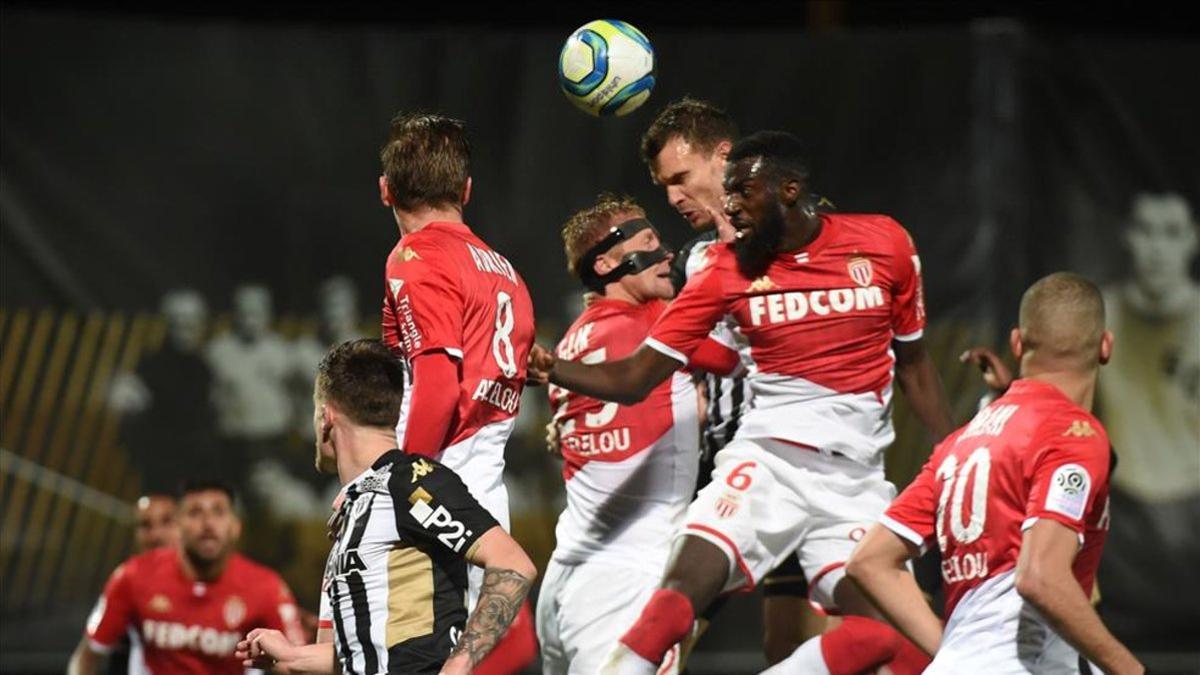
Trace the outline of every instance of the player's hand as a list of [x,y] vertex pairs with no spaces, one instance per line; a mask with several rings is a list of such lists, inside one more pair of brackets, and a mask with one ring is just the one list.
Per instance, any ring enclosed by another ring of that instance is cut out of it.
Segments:
[[998,395],[1007,390],[1013,379],[1011,371],[1006,364],[995,352],[986,347],[978,346],[965,351],[959,358],[960,362],[974,364],[981,370],[985,384]]
[[556,362],[556,358],[552,352],[538,345],[534,344],[529,354],[526,381],[527,385],[537,386],[547,384]]
[[251,631],[246,638],[238,643],[235,649],[235,656],[242,660],[243,665],[249,668],[255,668],[285,675],[290,672],[286,665],[278,663],[287,659],[294,646],[279,630],[257,628]]
[[545,427],[546,433],[545,439],[547,451],[551,454],[557,456],[561,456],[559,427],[556,420],[552,419]]

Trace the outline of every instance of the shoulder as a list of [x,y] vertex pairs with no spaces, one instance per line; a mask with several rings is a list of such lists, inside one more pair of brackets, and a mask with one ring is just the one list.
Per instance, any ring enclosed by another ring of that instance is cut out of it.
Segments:
[[915,246],[910,233],[893,217],[882,214],[848,214],[834,213],[827,216],[832,224],[839,229],[842,237],[859,240],[864,244],[871,243],[886,243],[889,248],[899,245],[911,248]]
[[404,236],[397,243],[389,254],[387,260],[387,268],[391,271],[399,271],[410,268],[423,267],[436,267],[436,265],[422,265],[418,263],[427,263],[442,256],[449,242],[439,232],[422,230],[415,233]]

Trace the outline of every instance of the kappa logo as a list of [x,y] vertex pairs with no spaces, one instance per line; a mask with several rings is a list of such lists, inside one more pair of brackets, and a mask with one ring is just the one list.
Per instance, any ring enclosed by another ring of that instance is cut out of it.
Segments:
[[851,257],[847,264],[849,274],[854,281],[860,286],[865,288],[870,286],[873,276],[873,269],[872,264],[869,259],[861,256]]
[[420,261],[421,257],[414,249],[408,247],[400,247],[396,250],[395,255],[400,262],[408,262],[415,259]]
[[421,459],[412,464],[412,474],[411,483],[415,483],[419,479],[427,475],[433,471],[434,467],[425,460]]
[[1078,437],[1083,438],[1096,436],[1097,433],[1088,420],[1074,420],[1062,436]]
[[246,616],[247,612],[247,608],[245,603],[239,596],[231,596],[226,602],[223,608],[223,616],[228,628],[233,629],[240,625]]
[[751,293],[764,292],[779,288],[768,276],[764,275],[751,283],[745,292]]
[[149,610],[160,613],[166,613],[171,611],[172,605],[169,599],[164,594],[157,594],[152,597],[147,606]]

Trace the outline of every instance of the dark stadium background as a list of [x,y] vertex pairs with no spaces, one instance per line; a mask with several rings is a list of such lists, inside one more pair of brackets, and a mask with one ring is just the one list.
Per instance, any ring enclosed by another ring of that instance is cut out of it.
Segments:
[[[1176,192],[1195,205],[1200,197],[1200,44],[1176,9],[1150,2],[1105,10],[1090,3],[569,3],[443,8],[402,3],[215,3],[176,5],[5,2],[0,18],[0,413],[0,524],[0,672],[60,672],[105,577],[130,551],[129,506],[143,488],[133,423],[109,400],[114,382],[161,348],[167,328],[157,306],[167,290],[189,287],[207,299],[211,336],[229,326],[231,293],[246,281],[264,284],[274,296],[275,330],[288,341],[314,333],[318,289],[332,275],[351,280],[364,330],[374,330],[384,259],[398,233],[376,196],[377,150],[393,112],[420,108],[459,116],[471,126],[475,191],[465,219],[523,273],[533,292],[543,344],[558,339],[578,294],[563,265],[557,227],[602,189],[631,193],[675,244],[690,236],[636,158],[638,137],[660,106],[688,93],[724,105],[746,131],[779,127],[801,134],[811,146],[814,187],[843,210],[891,213],[909,228],[921,250],[930,316],[929,338],[960,421],[969,416],[982,392],[978,378],[954,358],[972,344],[1000,345],[1024,286],[1047,272],[1069,268],[1111,285],[1130,274],[1122,239],[1131,200],[1138,192]],[[1159,673],[1200,671],[1199,493],[1149,514],[1169,522],[1111,539],[1100,580],[1105,618]],[[645,107],[621,119],[592,119],[570,107],[556,87],[555,62],[563,38],[586,20],[610,16],[631,21],[650,37],[658,58],[658,87]],[[526,395],[521,428],[509,447],[514,531],[540,563],[549,555],[561,492],[557,461],[542,451],[543,391]],[[322,521],[273,515],[248,523],[244,549],[278,567],[312,608],[323,559]],[[752,672],[760,665],[757,597],[739,599],[719,618],[693,660],[694,672]],[[898,484],[912,477],[928,444],[898,398],[898,440],[888,467]],[[285,462],[307,463],[310,446],[297,431],[277,446]]]

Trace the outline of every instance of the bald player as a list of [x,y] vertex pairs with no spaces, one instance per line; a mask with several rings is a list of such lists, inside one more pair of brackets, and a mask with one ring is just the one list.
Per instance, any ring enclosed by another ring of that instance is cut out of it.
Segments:
[[[1109,479],[1113,458],[1106,430],[1092,414],[1099,368],[1109,360],[1113,347],[1100,292],[1090,281],[1071,273],[1056,273],[1040,280],[1027,290],[1020,305],[1019,326],[1010,333],[1010,345],[1022,375],[1007,391],[939,445],[919,475],[863,539],[848,562],[847,573],[901,631],[935,658],[925,673],[1077,673],[1080,654],[1107,673],[1144,673],[1136,658],[1105,627],[1089,601],[1109,523]],[[946,595],[946,629],[923,599],[905,565],[934,541],[940,547]]]

